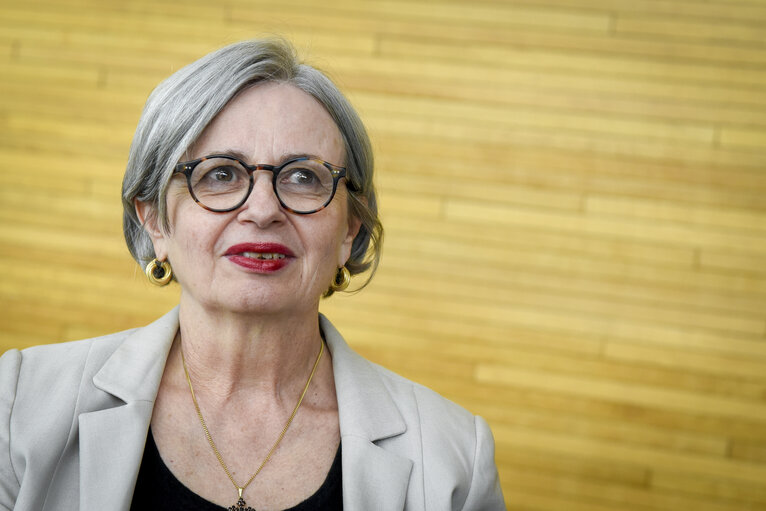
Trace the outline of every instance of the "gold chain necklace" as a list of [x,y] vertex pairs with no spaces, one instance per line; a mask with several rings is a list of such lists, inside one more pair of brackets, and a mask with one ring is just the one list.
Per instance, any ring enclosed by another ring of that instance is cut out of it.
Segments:
[[215,444],[210,434],[195,396],[192,384],[181,347],[182,364],[187,382],[189,386],[193,402],[198,416],[208,442],[214,452],[219,463],[238,492],[238,500],[236,504],[229,507],[226,511],[256,511],[254,508],[247,506],[243,496],[244,491],[260,472],[269,460],[276,449],[281,442],[299,409],[315,373],[321,358],[324,348],[324,343],[320,341],[320,350],[308,379],[305,385],[298,401],[279,436],[258,468],[245,484],[241,486],[237,484],[230,472]]

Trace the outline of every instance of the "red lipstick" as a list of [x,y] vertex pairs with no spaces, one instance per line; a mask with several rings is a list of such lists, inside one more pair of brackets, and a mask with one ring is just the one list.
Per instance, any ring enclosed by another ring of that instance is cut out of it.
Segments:
[[277,243],[244,243],[231,246],[224,255],[232,262],[240,266],[256,273],[272,273],[277,271],[288,265],[294,256],[291,250],[285,246]]

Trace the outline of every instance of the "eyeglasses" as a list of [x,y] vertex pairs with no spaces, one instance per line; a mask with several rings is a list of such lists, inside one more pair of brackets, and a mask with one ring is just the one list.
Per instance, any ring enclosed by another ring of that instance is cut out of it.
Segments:
[[257,170],[265,170],[273,172],[272,183],[274,192],[282,207],[295,214],[310,214],[320,211],[331,202],[336,192],[338,181],[346,175],[346,169],[321,160],[308,157],[301,157],[289,160],[277,166],[264,164],[249,165],[234,157],[225,155],[211,155],[190,161],[177,164],[174,172],[185,175],[190,195],[201,207],[214,212],[228,212],[239,208],[246,202],[254,186],[253,173]]

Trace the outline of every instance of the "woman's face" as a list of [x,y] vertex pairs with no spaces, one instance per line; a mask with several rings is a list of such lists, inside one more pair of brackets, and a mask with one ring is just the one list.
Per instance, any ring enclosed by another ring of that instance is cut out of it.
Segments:
[[[153,240],[157,258],[169,260],[182,289],[182,300],[192,300],[207,309],[243,312],[266,312],[316,310],[321,294],[327,290],[337,269],[347,261],[360,222],[348,215],[346,183],[341,179],[334,199],[324,210],[308,215],[293,214],[281,207],[272,187],[272,172],[259,170],[254,173],[254,189],[245,204],[235,211],[224,213],[210,212],[197,205],[189,194],[184,176],[176,175],[170,183],[167,198],[170,233],[163,233],[152,224],[145,225]],[[344,148],[340,132],[331,117],[317,101],[293,85],[265,83],[246,90],[229,103],[206,129],[187,155],[189,160],[213,154],[237,156],[248,164],[280,164],[293,157],[307,155],[338,165],[345,165]],[[138,204],[139,214],[146,213],[146,205]]]

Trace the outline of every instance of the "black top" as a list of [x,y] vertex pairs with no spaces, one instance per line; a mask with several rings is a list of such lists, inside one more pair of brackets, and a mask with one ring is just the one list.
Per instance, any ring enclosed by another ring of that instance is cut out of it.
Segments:
[[[193,492],[175,477],[162,460],[156,445],[150,428],[131,506],[131,511],[147,511],[151,510],[174,511],[224,511],[228,509],[210,502]],[[317,492],[302,502],[286,511],[342,510],[342,493],[341,448],[339,447],[326,479]],[[257,508],[256,503],[248,503],[250,507]],[[236,495],[233,487],[232,494]]]

